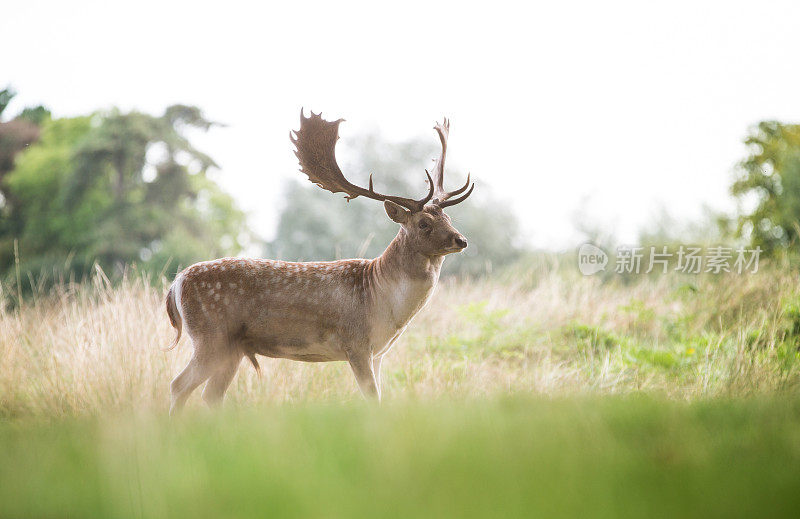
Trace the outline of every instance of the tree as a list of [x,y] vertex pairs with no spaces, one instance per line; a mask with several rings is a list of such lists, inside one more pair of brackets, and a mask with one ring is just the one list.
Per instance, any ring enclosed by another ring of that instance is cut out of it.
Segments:
[[54,266],[83,273],[96,261],[108,272],[119,271],[132,262],[157,269],[173,269],[205,257],[234,254],[240,250],[240,237],[244,231],[244,216],[231,200],[205,173],[215,165],[212,159],[192,146],[186,135],[188,129],[206,130],[212,125],[196,107],[174,105],[158,117],[137,112],[121,113],[117,110],[86,117],[46,120],[42,127],[40,140],[19,156],[6,184],[16,200],[11,216],[23,224],[17,230],[0,234],[0,268],[7,270],[10,265],[9,242],[18,238],[24,269],[35,273]]
[[3,237],[16,236],[22,227],[22,222],[16,209],[21,206],[21,202],[9,188],[7,178],[14,168],[17,157],[24,150],[39,139],[40,130],[39,126],[49,117],[49,111],[41,106],[30,108],[25,108],[21,114],[9,121],[2,123],[2,117],[10,103],[16,94],[11,88],[5,88],[0,93],[0,268],[11,259],[11,247],[3,243]]
[[[266,247],[267,256],[291,260],[324,260],[357,256],[372,257],[379,255],[397,233],[397,225],[388,219],[381,204],[359,197],[347,203],[340,194],[334,195],[303,181],[298,172],[298,178],[285,187],[285,205],[280,215],[276,236]],[[361,185],[367,185],[369,173],[373,171],[376,191],[410,197],[419,198],[427,192],[424,171],[437,152],[434,139],[426,140],[415,139],[399,143],[388,143],[375,132],[352,140],[349,147],[341,141],[342,168],[350,180]],[[445,265],[445,273],[480,274],[516,259],[520,254],[518,225],[513,213],[487,192],[487,186],[481,184],[467,202],[448,209],[456,227],[468,238],[469,246],[465,251],[449,258]],[[465,176],[449,167],[446,180],[456,185]]]
[[16,155],[38,139],[40,125],[51,115],[44,106],[27,107],[16,117],[10,121],[2,122],[3,114],[16,94],[10,87],[0,90],[0,191],[3,187],[2,182],[3,176],[12,170]]
[[48,121],[44,122],[41,139],[18,157],[14,168],[5,180],[5,189],[11,198],[4,212],[4,224],[0,237],[0,271],[6,272],[14,260],[14,240],[20,241],[25,255],[28,270],[37,270],[56,255],[62,260],[69,254],[70,244],[77,241],[76,236],[85,231],[90,222],[90,211],[66,212],[58,202],[62,185],[69,173],[73,148],[90,130],[90,121],[88,117]]
[[[8,87],[0,91],[0,212],[10,204],[13,196],[8,190],[3,178],[13,170],[16,156],[39,138],[39,130],[38,125],[50,115],[44,107],[27,108],[17,117],[10,121],[2,122],[2,116],[16,93]],[[4,223],[9,224],[7,217]]]
[[753,129],[745,142],[751,147],[752,152],[740,165],[741,174],[730,190],[735,197],[755,199],[755,206],[751,211],[742,213],[738,220],[737,235],[749,238],[753,246],[759,246],[769,253],[796,243],[800,232],[800,151],[800,125],[790,125],[766,120]]

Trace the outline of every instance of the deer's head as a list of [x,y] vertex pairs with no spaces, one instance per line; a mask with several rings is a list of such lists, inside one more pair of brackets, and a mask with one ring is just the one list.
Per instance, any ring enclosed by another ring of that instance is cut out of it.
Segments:
[[335,146],[338,139],[338,127],[343,119],[331,122],[322,119],[320,114],[311,113],[311,117],[305,117],[301,109],[301,128],[290,137],[296,148],[295,153],[299,160],[302,172],[306,174],[311,182],[332,193],[343,192],[347,201],[360,196],[383,202],[387,215],[401,226],[406,235],[408,245],[417,252],[429,256],[441,256],[463,250],[467,245],[466,238],[453,227],[450,217],[444,213],[443,208],[460,203],[472,193],[475,184],[470,185],[469,174],[464,185],[455,191],[448,192],[443,189],[444,167],[449,129],[449,122],[446,118],[443,123],[437,123],[434,128],[439,136],[442,149],[433,169],[433,176],[426,170],[429,187],[427,195],[420,200],[381,194],[374,190],[371,174],[368,189],[351,183],[345,178],[336,161]]

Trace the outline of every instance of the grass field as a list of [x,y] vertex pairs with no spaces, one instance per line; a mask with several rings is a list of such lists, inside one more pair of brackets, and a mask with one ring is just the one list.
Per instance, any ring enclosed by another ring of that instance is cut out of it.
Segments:
[[584,278],[557,263],[538,261],[484,281],[446,281],[384,362],[384,402],[380,407],[362,402],[346,365],[264,360],[261,378],[243,363],[221,413],[211,413],[193,396],[185,417],[167,420],[169,381],[189,358],[185,338],[176,352],[162,352],[173,336],[163,308],[163,290],[134,275],[114,286],[99,272],[92,282],[25,297],[17,309],[0,310],[0,517],[190,517],[516,516],[617,517],[797,516],[800,509],[800,288],[797,270],[788,264],[767,265],[756,275]]
[[538,517],[796,517],[800,504],[800,404],[783,400],[707,401],[692,404],[632,397],[532,399],[518,397],[503,399],[389,403],[378,408],[359,403],[261,407],[229,410],[219,415],[196,413],[172,424],[164,417],[122,415],[100,419],[59,421],[57,426],[23,422],[0,426],[0,515],[7,517]]

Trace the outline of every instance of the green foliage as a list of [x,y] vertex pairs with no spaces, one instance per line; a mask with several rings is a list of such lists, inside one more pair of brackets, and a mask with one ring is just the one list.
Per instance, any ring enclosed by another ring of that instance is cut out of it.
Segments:
[[7,87],[0,91],[0,116],[2,116],[5,110],[15,95],[15,92],[9,87]]
[[625,340],[613,333],[604,330],[597,326],[591,326],[579,323],[572,323],[564,328],[563,335],[565,339],[574,343],[577,347],[579,351],[590,352],[596,354],[615,348],[623,344]]
[[[333,195],[299,179],[286,186],[285,205],[281,213],[275,239],[267,245],[266,256],[291,260],[324,260],[359,256],[374,257],[380,254],[397,233],[397,225],[386,216],[382,204],[360,198],[345,203],[341,194]],[[448,257],[444,269],[446,273],[481,274],[495,266],[505,265],[519,257],[521,248],[517,221],[509,208],[486,193],[486,185],[477,185],[475,193],[466,202],[448,209],[456,228],[468,238],[469,246],[464,252]],[[342,170],[356,184],[367,185],[369,173],[373,171],[376,191],[419,198],[427,191],[423,169],[437,153],[432,142],[414,140],[398,143],[388,143],[376,134],[369,134],[356,140],[342,155],[351,159],[342,161]],[[450,168],[446,181],[453,186],[464,176]]]
[[[197,108],[178,105],[168,108],[160,118],[137,112],[123,113],[116,111],[84,117],[57,119],[44,117],[39,141],[17,157],[14,168],[3,183],[13,199],[4,209],[4,221],[0,229],[0,273],[8,271],[13,262],[12,243],[18,239],[23,270],[37,275],[54,270],[84,273],[96,262],[109,273],[120,272],[130,263],[139,263],[147,269],[170,270],[203,258],[234,254],[240,250],[245,218],[231,198],[206,176],[208,169],[215,166],[213,160],[193,147],[185,135],[187,128],[208,129],[212,123],[204,119]],[[35,109],[28,116],[42,115]]]
[[28,121],[38,126],[40,126],[48,120],[51,116],[50,111],[45,107],[41,105],[33,107],[26,107],[17,118]]
[[58,203],[63,184],[70,174],[73,149],[86,135],[90,128],[90,120],[87,116],[68,119],[53,120],[45,123],[40,142],[32,146],[17,159],[15,168],[5,181],[9,191],[14,194],[16,204],[7,213],[8,219],[14,221],[16,229],[7,229],[0,237],[0,270],[7,270],[13,260],[13,240],[18,239],[25,257],[30,254],[30,263],[26,264],[26,270],[37,270],[57,258],[65,258],[78,243],[92,220],[92,208],[84,207],[69,213]]
[[800,301],[792,301],[784,305],[781,321],[779,325],[780,329],[779,335],[781,342],[787,346],[787,348],[794,350],[795,352],[800,351]]
[[[23,150],[39,138],[39,126],[45,119],[49,118],[49,112],[42,106],[34,108],[26,108],[21,115],[9,121],[4,122],[0,121],[0,218],[0,235],[6,229],[13,228],[13,224],[9,223],[7,214],[2,214],[8,212],[8,206],[14,202],[14,194],[10,193],[4,181],[9,172],[13,169],[16,157]],[[12,89],[6,88],[0,92],[0,119],[7,107],[16,94]]]
[[461,321],[465,324],[458,333],[454,333],[441,338],[437,337],[431,337],[425,341],[427,351],[446,351],[456,355],[476,359],[487,358],[498,355],[502,358],[516,356],[520,351],[524,350],[526,345],[534,339],[537,334],[535,330],[527,326],[519,324],[515,326],[508,326],[509,310],[503,308],[495,309],[489,308],[487,301],[475,301],[455,308]]
[[771,121],[761,122],[745,140],[752,150],[751,155],[741,163],[741,175],[732,186],[731,191],[733,195],[742,198],[755,198],[756,204],[753,210],[740,216],[737,229],[738,235],[748,237],[753,245],[761,246],[768,254],[796,242],[800,233],[800,150],[800,125],[792,125]]

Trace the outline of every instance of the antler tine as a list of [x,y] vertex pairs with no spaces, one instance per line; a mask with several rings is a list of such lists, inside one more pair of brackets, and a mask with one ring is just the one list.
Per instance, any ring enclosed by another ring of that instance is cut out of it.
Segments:
[[417,203],[421,203],[422,208],[426,204],[431,200],[434,194],[434,181],[426,169],[426,174],[429,187],[429,191],[427,195],[424,199],[422,199]]
[[470,179],[471,173],[468,173],[468,175],[465,184],[460,188],[454,191],[449,192],[448,191],[447,196],[444,200],[446,200],[453,196],[458,195],[464,192],[470,184]]
[[301,108],[301,124],[299,130],[294,131],[294,135],[290,134],[290,138],[296,148],[295,153],[299,160],[302,172],[307,175],[311,182],[324,189],[334,193],[343,192],[348,201],[360,196],[380,201],[390,200],[414,212],[422,210],[427,202],[431,200],[434,193],[434,183],[429,174],[428,178],[430,185],[428,195],[420,200],[381,194],[374,190],[371,174],[368,189],[353,184],[346,179],[336,162],[335,153],[335,148],[338,137],[338,126],[344,119],[330,122],[322,119],[321,114],[316,114],[312,111],[310,117],[306,117]]
[[470,186],[470,177],[469,173],[465,183],[462,187],[454,191],[448,192],[444,190],[443,182],[444,176],[444,167],[447,149],[447,143],[449,136],[449,132],[450,122],[448,118],[444,118],[442,123],[436,123],[434,127],[439,137],[442,148],[440,155],[436,160],[434,168],[434,176],[436,184],[434,203],[442,207],[446,207],[454,205],[464,200],[471,194],[474,183],[467,194],[455,200],[451,200],[447,202],[451,197],[461,194]]
[[[446,202],[441,202],[437,205],[442,208],[443,208],[455,205],[463,201],[470,196],[475,186],[473,182],[469,190],[464,195],[454,199],[445,201]],[[463,192],[463,189],[459,190]]]

